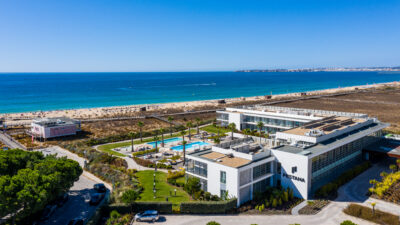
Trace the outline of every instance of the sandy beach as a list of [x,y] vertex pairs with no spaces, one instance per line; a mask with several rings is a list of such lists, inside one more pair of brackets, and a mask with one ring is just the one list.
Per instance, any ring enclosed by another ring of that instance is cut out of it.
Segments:
[[[140,115],[141,109],[145,107],[147,112],[158,112],[165,113],[171,109],[182,111],[182,112],[189,111],[201,108],[213,107],[214,108],[218,106],[225,107],[219,103],[218,100],[205,100],[184,102],[157,104],[136,105],[94,108],[58,110],[20,113],[0,114],[6,121],[20,120],[28,120],[39,117],[61,117],[65,116],[80,119],[107,118],[107,117],[130,116]],[[318,95],[329,94],[352,91],[359,90],[372,89],[388,87],[400,87],[400,82],[391,82],[387,83],[373,84],[347,87],[342,87],[299,93],[294,93],[271,95],[269,99],[282,99],[300,96],[304,93],[307,95]],[[227,105],[234,103],[261,101],[267,98],[265,96],[255,96],[251,97],[241,97],[224,99]]]

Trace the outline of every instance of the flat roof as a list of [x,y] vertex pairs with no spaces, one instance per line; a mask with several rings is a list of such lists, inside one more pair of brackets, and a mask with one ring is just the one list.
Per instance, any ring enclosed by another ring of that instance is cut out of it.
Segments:
[[310,122],[302,126],[291,129],[285,131],[281,131],[284,133],[304,136],[308,136],[306,134],[314,130],[318,131],[322,131],[320,136],[332,133],[338,130],[340,130],[357,123],[365,122],[366,120],[367,119],[354,118],[339,116],[332,116],[319,120]]
[[37,118],[32,121],[33,123],[38,124],[44,126],[58,126],[75,124],[79,122],[79,120],[74,119],[66,117],[56,117],[52,118]]
[[382,153],[394,155],[398,157],[400,157],[400,140],[396,140],[387,138],[388,139],[384,139],[374,144],[370,145],[365,148],[368,151],[370,151]]
[[354,138],[355,136],[360,135],[365,136],[369,134],[373,131],[375,130],[379,130],[385,128],[389,126],[389,124],[383,123],[373,123],[369,125],[368,125],[347,133],[340,135],[319,143],[308,147],[303,148],[294,146],[287,145],[279,146],[275,148],[272,149],[291,153],[296,154],[302,154],[306,152],[310,152],[310,154],[318,154],[333,146],[341,143],[345,143]]
[[209,161],[220,164],[226,166],[236,168],[238,168],[248,164],[252,162],[251,160],[233,156],[229,156],[218,152],[215,152],[211,150],[204,150],[206,151],[201,151],[188,154],[201,158],[206,159]]

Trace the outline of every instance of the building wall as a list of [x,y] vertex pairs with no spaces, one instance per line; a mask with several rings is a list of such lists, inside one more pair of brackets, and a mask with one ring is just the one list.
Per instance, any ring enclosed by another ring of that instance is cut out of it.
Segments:
[[[279,174],[277,174],[277,179],[280,179],[282,187],[287,188],[293,189],[294,196],[305,199],[309,199],[309,188],[311,184],[310,175],[311,170],[309,168],[309,160],[307,156],[285,152],[277,150],[271,150],[276,159],[281,165],[281,170]],[[296,169],[296,171],[293,170]]]

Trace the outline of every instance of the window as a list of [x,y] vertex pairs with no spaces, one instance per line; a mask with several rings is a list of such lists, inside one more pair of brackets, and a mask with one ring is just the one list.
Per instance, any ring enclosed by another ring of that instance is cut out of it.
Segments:
[[220,197],[222,200],[226,200],[228,196],[227,195],[227,191],[225,190],[220,190]]
[[278,162],[277,165],[277,173],[280,174],[281,174],[281,163]]
[[270,169],[270,163],[264,163],[266,164],[262,164],[253,168],[253,180],[258,178],[271,172]]
[[224,171],[220,171],[220,182],[224,184],[226,184],[226,172]]

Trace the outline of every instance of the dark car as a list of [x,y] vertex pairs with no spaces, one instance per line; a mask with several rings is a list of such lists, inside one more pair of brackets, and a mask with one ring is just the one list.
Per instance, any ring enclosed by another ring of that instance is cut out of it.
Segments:
[[107,191],[107,189],[103,183],[99,183],[94,185],[94,189],[98,192],[103,193]]
[[60,196],[56,199],[56,203],[58,207],[61,207],[62,206],[68,201],[69,197],[68,193],[64,193],[64,194]]
[[69,221],[67,225],[84,225],[85,219],[81,217],[77,217],[79,218],[76,218],[72,220]]
[[97,205],[101,202],[104,197],[104,194],[102,193],[95,193],[91,195],[90,198],[90,202],[88,202],[92,205]]
[[40,218],[41,221],[44,221],[50,218],[50,217],[55,211],[57,207],[56,205],[47,205],[44,210],[41,217]]

